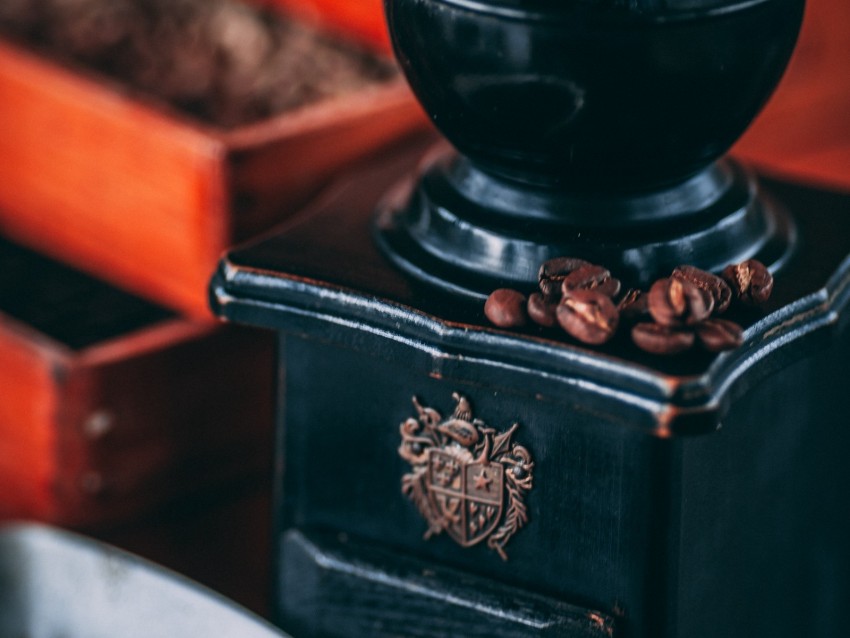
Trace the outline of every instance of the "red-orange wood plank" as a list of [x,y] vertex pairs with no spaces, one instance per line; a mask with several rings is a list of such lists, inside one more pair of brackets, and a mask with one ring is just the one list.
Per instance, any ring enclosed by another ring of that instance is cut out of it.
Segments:
[[21,517],[50,518],[53,514],[52,487],[56,468],[54,451],[56,444],[54,421],[58,401],[56,388],[67,370],[67,360],[52,344],[40,340],[37,334],[0,316],[0,519]]
[[[194,287],[205,276],[226,241],[226,224],[222,218],[226,197],[222,172],[223,144],[207,134],[127,98],[116,87],[73,73],[0,41],[0,157],[4,158],[0,183],[0,232],[126,287],[178,305],[187,294],[198,295]],[[154,288],[145,273],[164,265],[181,277],[159,278]]]
[[[198,318],[210,319],[206,288],[221,252],[237,238],[266,229],[284,218],[345,165],[413,129],[424,126],[425,119],[402,80],[343,96],[227,132],[200,124],[155,101],[130,94],[115,83],[74,68],[66,68],[0,39],[0,222],[0,232],[145,297]],[[244,210],[232,205],[234,192],[250,205]]]

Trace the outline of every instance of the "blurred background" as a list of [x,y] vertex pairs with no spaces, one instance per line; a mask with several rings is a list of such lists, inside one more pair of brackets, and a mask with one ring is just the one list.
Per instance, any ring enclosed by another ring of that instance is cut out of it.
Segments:
[[[272,335],[219,325],[207,309],[207,284],[224,249],[233,244],[284,225],[348,169],[419,137],[434,135],[393,64],[379,0],[63,0],[0,0],[0,521],[37,520],[80,531],[131,550],[192,577],[261,613],[267,612],[274,392],[277,371]],[[767,174],[832,190],[850,191],[850,8],[847,0],[810,0],[798,49],[776,95],[732,153]]]

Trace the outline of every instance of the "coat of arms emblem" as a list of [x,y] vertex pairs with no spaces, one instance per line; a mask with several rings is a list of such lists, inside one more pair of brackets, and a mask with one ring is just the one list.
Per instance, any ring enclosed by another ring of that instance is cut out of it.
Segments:
[[429,525],[424,538],[444,532],[463,547],[470,547],[484,541],[504,559],[508,558],[504,548],[513,535],[529,521],[524,496],[531,489],[534,464],[528,449],[511,441],[519,425],[515,422],[506,432],[498,432],[478,419],[473,419],[471,405],[465,397],[454,392],[455,410],[446,420],[433,408],[423,406],[415,396],[412,400],[419,416],[405,420],[400,427],[402,439],[398,454],[412,465],[412,471],[402,477],[402,490],[414,503]]

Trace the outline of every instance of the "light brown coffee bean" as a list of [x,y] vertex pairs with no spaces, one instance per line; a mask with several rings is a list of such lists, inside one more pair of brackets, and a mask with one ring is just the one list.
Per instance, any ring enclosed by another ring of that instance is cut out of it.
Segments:
[[711,293],[703,290],[688,281],[674,278],[667,278],[656,281],[648,293],[648,304],[650,313],[657,323],[666,326],[693,325],[708,318],[712,311],[714,302]]
[[688,281],[703,290],[708,292],[712,295],[714,304],[714,313],[719,314],[726,311],[731,301],[732,295],[732,291],[726,282],[721,278],[707,271],[692,266],[684,265],[676,268],[672,273],[671,278]]
[[486,300],[484,310],[485,316],[496,326],[506,328],[521,327],[527,323],[527,315],[526,311],[527,301],[523,294],[515,290],[504,288],[495,290]]
[[773,289],[774,281],[773,277],[765,265],[753,258],[740,264],[728,266],[722,273],[723,279],[728,283],[736,297],[746,304],[753,305],[765,303],[769,299]]
[[557,308],[557,319],[562,328],[569,334],[583,343],[598,345],[606,342],[612,338],[616,332],[619,320],[619,315],[615,306],[610,298],[605,294],[592,290],[573,290],[565,297]]
[[581,289],[586,290],[595,290],[604,294],[610,297],[614,297],[619,293],[621,286],[620,281],[612,277],[610,271],[600,266],[589,264],[576,269],[565,277],[562,282],[562,294],[566,295],[569,291]]

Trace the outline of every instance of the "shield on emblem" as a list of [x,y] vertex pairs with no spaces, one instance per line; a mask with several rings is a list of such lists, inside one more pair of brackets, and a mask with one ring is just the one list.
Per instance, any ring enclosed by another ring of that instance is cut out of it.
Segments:
[[441,450],[431,450],[429,457],[428,474],[428,492],[431,505],[440,517],[440,525],[460,546],[469,547],[482,541],[495,529],[501,519],[504,487],[504,469],[500,463],[467,463]]

